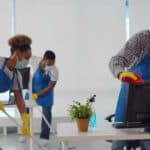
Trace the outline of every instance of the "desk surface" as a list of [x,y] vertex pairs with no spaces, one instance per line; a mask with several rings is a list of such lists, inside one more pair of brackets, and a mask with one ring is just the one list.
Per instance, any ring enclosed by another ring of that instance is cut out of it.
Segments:
[[87,132],[78,132],[77,128],[76,123],[58,123],[57,126],[57,136],[60,141],[81,141],[102,140],[125,140],[142,139],[150,139],[150,133],[144,133],[144,129],[140,128],[120,129],[116,129],[112,127],[110,123],[108,125],[107,121],[106,124],[103,124],[95,129],[96,130],[91,130]]
[[[29,101],[25,101],[26,108],[27,107],[31,108],[34,107],[38,107],[38,105],[32,100],[27,100]],[[8,108],[12,108],[16,107],[16,104],[5,104],[4,106]]]

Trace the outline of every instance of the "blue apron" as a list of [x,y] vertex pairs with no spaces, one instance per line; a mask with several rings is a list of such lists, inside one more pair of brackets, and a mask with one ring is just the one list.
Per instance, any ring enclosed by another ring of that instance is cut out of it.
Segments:
[[[115,115],[115,122],[123,122],[124,118],[125,106],[126,96],[128,84],[126,83],[122,83],[120,91],[117,105]],[[128,71],[134,72],[137,72],[141,77],[144,80],[150,80],[150,48],[147,53],[141,62],[137,65]]]
[[5,58],[4,63],[1,69],[0,70],[0,93],[8,91],[10,89],[11,89],[13,82],[14,74],[12,79],[10,79],[4,71],[5,68],[7,64],[7,58],[6,60]]
[[[34,74],[32,80],[32,91],[33,93],[37,93],[47,87],[51,81],[50,77],[49,75],[45,75],[45,74],[41,72],[40,68],[38,68]],[[52,106],[53,104],[53,89],[51,90],[47,93],[41,96],[40,95],[36,101],[38,105],[45,106]]]

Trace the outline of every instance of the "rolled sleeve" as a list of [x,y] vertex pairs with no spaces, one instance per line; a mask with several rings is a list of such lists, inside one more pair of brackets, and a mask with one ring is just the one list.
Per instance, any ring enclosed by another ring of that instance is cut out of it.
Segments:
[[[22,77],[20,73],[20,72],[17,71],[17,75],[15,72],[14,77],[13,83],[12,90],[19,90],[19,88],[23,89],[21,88],[23,87],[22,84]],[[19,86],[20,83],[20,87]],[[17,80],[17,78],[18,78],[18,79]],[[18,84],[18,82],[19,82],[19,83]]]
[[57,81],[59,77],[59,72],[57,67],[55,65],[51,70],[49,76],[50,74],[51,81]]
[[117,58],[115,57],[113,57],[109,63],[109,67],[114,77],[117,78],[119,73],[123,71],[124,71],[124,69],[123,65],[118,64],[117,62]]
[[127,70],[132,68],[139,63],[144,56],[147,51],[150,47],[150,31],[148,30],[144,30],[135,34],[127,41],[123,47],[119,52],[119,53],[112,57],[109,63],[109,67],[113,75],[113,76],[117,78],[119,73],[127,69]]

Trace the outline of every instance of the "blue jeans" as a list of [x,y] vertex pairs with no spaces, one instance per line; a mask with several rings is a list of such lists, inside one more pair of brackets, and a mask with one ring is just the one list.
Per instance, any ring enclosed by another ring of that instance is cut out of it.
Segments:
[[[43,139],[47,139],[48,140],[50,136],[50,130],[46,123],[45,122],[43,118],[42,117],[41,127],[41,131],[40,138]],[[52,116],[52,107],[50,106],[43,106],[42,108],[42,112],[45,117],[51,126]]]
[[[113,141],[112,143],[111,150],[124,150],[125,147],[128,143],[128,141]],[[150,150],[150,141],[148,140],[140,140],[140,150]]]

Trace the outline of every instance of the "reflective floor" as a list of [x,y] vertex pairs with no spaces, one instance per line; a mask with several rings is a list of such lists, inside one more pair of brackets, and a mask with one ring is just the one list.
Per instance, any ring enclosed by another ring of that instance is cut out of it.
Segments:
[[[30,150],[29,147],[29,141],[28,141],[25,143],[20,143],[19,140],[19,136],[17,134],[13,133],[9,134],[6,136],[2,136],[4,135],[0,134],[0,147],[4,150]],[[70,150],[109,150],[110,148],[110,143],[103,141],[105,142],[96,141],[94,142],[85,142],[71,143],[69,144]],[[51,136],[51,144],[49,146],[42,149],[40,149],[38,145],[37,146],[37,142],[34,144],[34,148],[32,149],[36,150],[62,150],[60,149],[59,148],[59,143],[56,137],[57,136]],[[35,135],[35,137],[36,141],[39,141],[39,135]]]

